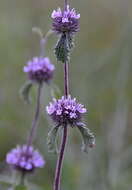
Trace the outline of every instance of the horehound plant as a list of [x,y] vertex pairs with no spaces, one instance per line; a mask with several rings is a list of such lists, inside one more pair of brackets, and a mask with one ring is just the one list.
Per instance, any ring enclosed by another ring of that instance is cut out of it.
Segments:
[[[26,66],[24,66],[24,72],[28,74],[28,82],[24,86],[22,90],[22,94],[26,102],[29,102],[29,94],[30,90],[33,85],[37,85],[38,89],[37,94],[35,113],[32,124],[27,141],[24,145],[19,145],[8,153],[6,157],[6,162],[14,169],[20,171],[22,175],[20,183],[24,183],[24,178],[25,174],[31,173],[36,168],[41,168],[45,165],[45,161],[42,156],[37,150],[33,148],[33,143],[36,136],[40,112],[40,104],[42,88],[44,83],[49,84],[53,77],[54,72],[55,68],[48,57],[45,57],[44,54],[45,43],[47,39],[48,35],[53,32],[57,34],[59,38],[54,50],[57,61],[62,63],[64,67],[64,95],[57,100],[54,96],[53,99],[46,108],[47,113],[53,122],[54,127],[50,131],[48,134],[48,145],[49,151],[53,152],[57,152],[58,158],[55,171],[55,175],[53,187],[53,190],[60,190],[61,176],[62,172],[62,168],[67,140],[69,127],[80,129],[79,130],[83,138],[83,143],[82,149],[84,152],[88,152],[88,149],[95,146],[95,138],[92,132],[88,129],[83,121],[83,115],[86,114],[87,110],[84,105],[80,103],[73,97],[71,95],[69,87],[69,75],[70,55],[74,45],[73,39],[75,34],[79,29],[79,22],[80,14],[76,13],[76,10],[71,8],[67,1],[65,0],[63,9],[57,8],[59,9],[53,11],[51,16],[52,20],[52,32],[51,31],[44,37],[39,29],[34,29],[34,31],[38,33],[40,37],[40,46],[41,52],[39,57],[35,57],[28,61]],[[62,139],[59,151],[56,150],[56,144],[57,136],[60,129],[62,132]]]
[[51,17],[53,22],[52,23],[52,29],[59,37],[58,41],[55,47],[55,54],[58,62],[62,62],[64,66],[64,96],[63,96],[59,99],[57,99],[53,98],[53,101],[49,103],[49,104],[46,108],[47,113],[50,117],[54,124],[54,126],[51,130],[48,135],[48,141],[49,151],[54,152],[56,152],[56,139],[58,132],[60,129],[63,131],[62,140],[59,151],[58,156],[58,158],[56,166],[53,190],[60,190],[61,173],[63,162],[65,149],[68,135],[68,128],[69,126],[78,128],[83,138],[83,144],[82,148],[85,152],[89,152],[88,151],[89,146],[91,148],[95,146],[95,138],[93,134],[89,129],[85,127],[85,125],[82,120],[83,114],[87,112],[86,108],[82,104],[78,103],[78,101],[70,95],[69,86],[69,71],[70,55],[71,51],[74,46],[73,39],[75,34],[79,29],[79,22],[80,14],[77,14],[75,9],[71,9],[69,5],[66,0],[65,0],[63,9],[62,11],[59,7],[58,9],[53,11]]
[[27,63],[25,67],[24,65],[23,71],[28,74],[28,81],[24,86],[21,91],[21,93],[23,97],[26,102],[29,102],[29,93],[31,89],[32,86],[35,85],[37,86],[37,95],[35,113],[33,119],[31,128],[29,131],[29,133],[26,144],[22,145],[17,145],[17,147],[12,149],[8,154],[7,152],[6,160],[7,164],[8,164],[14,169],[20,172],[21,176],[20,182],[20,185],[24,185],[25,174],[26,175],[32,172],[37,168],[43,168],[45,164],[45,160],[44,160],[42,155],[37,150],[33,148],[33,144],[34,140],[36,137],[40,113],[41,99],[42,88],[44,83],[49,84],[53,77],[54,72],[55,68],[48,57],[44,57],[44,48],[46,40],[47,40],[48,34],[44,37],[41,35],[39,29],[32,30],[40,34],[41,40],[40,38],[41,53],[39,57],[34,57],[29,61]]

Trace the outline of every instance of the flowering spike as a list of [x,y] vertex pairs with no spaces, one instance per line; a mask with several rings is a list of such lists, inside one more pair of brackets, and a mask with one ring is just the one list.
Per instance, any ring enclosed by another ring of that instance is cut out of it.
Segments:
[[51,64],[50,59],[47,57],[34,57],[32,60],[28,61],[27,65],[25,66],[24,67],[24,72],[28,73],[28,76],[31,81],[35,82],[40,83],[44,82],[49,83],[53,76],[54,70],[55,68],[53,64]]
[[60,125],[65,126],[65,124],[68,124],[72,126],[76,126],[76,123],[80,122],[83,114],[84,113],[87,111],[86,108],[83,107],[85,106],[77,102],[75,98],[72,99],[70,95],[67,97],[62,96],[61,99],[55,100],[57,99],[53,99],[53,102],[50,103],[49,106],[46,107],[46,110],[48,114],[57,125]]
[[62,11],[59,7],[56,12],[56,10],[55,10],[52,12],[51,17],[53,21],[52,26],[53,31],[57,33],[57,34],[61,34],[66,32],[67,33],[73,34],[79,30],[79,21],[78,21],[80,17],[80,14],[77,14],[75,10],[76,9],[70,9],[70,7],[71,6],[67,5],[66,9]]
[[70,52],[73,47],[74,47],[73,39],[74,35],[79,29],[79,22],[80,14],[77,14],[75,10],[76,9],[70,9],[70,7],[68,4],[65,9],[62,11],[59,7],[56,12],[56,10],[55,10],[52,12],[51,17],[53,21],[52,26],[52,30],[58,34],[60,34],[61,35],[59,39],[55,48],[55,54],[57,58],[57,60],[63,62],[63,63],[69,60]]
[[45,162],[43,158],[40,153],[31,146],[27,147],[27,145],[18,146],[20,145],[18,145],[17,147],[13,149],[7,154],[6,158],[6,162],[10,165],[14,167],[16,169],[21,171],[30,172],[34,170],[36,168],[40,168],[44,167],[45,163]]
[[58,153],[56,142],[57,133],[58,133],[59,126],[55,126],[57,127],[54,127],[49,131],[47,141],[48,148],[49,152],[56,153]]
[[90,131],[88,128],[84,127],[84,124],[81,125],[80,123],[78,126],[78,128],[81,133],[83,140],[82,146],[82,150],[87,153],[88,153],[88,148],[93,148],[95,145],[95,137],[93,133],[91,132]]
[[33,84],[32,85],[32,81],[29,81],[25,83],[20,90],[20,95],[24,101],[26,103],[30,103],[31,101],[31,97],[29,95],[31,89]]

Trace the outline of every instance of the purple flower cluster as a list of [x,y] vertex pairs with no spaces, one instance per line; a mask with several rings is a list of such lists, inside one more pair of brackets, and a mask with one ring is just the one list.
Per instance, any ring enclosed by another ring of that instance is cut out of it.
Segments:
[[6,161],[9,165],[13,166],[16,169],[24,171],[32,171],[36,168],[42,168],[45,164],[45,162],[41,154],[31,146],[29,147],[26,146],[28,145],[21,145],[23,146],[18,146],[10,151],[7,155],[6,157]]
[[50,115],[53,121],[58,125],[62,125],[69,124],[73,126],[73,125],[77,125],[77,122],[80,122],[82,117],[83,116],[81,115],[87,111],[86,108],[83,107],[85,106],[77,102],[75,98],[72,99],[70,95],[67,98],[63,96],[62,97],[62,98],[57,100],[55,99],[52,100],[54,101],[50,103],[49,106],[46,107],[46,112],[47,110],[48,115]]
[[53,19],[53,23],[52,25],[53,31],[54,31],[59,34],[67,32],[72,33],[72,34],[78,31],[79,27],[79,24],[78,19],[80,18],[80,14],[77,14],[75,10],[76,9],[70,9],[69,5],[68,4],[66,8],[63,12],[59,7],[56,12],[56,10],[55,10],[52,12],[51,17]]
[[48,82],[52,79],[54,71],[55,68],[53,64],[51,64],[50,59],[47,57],[34,57],[32,60],[28,61],[26,66],[24,66],[24,72],[28,73],[29,79],[33,81],[41,83],[42,82],[50,83]]

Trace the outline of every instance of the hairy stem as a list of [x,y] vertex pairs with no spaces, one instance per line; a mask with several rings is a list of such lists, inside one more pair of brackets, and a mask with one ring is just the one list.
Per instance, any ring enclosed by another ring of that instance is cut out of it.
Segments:
[[68,96],[69,92],[69,67],[68,62],[65,62],[64,65],[64,93],[66,97]]
[[61,174],[62,167],[64,156],[65,149],[67,140],[67,125],[65,125],[63,129],[62,143],[60,149],[60,151],[56,167],[55,177],[54,186],[54,190],[60,190],[60,186]]
[[37,126],[38,128],[38,122],[40,110],[40,100],[41,94],[42,84],[41,82],[38,86],[37,97],[37,102],[36,106],[35,113],[32,123],[32,125],[27,141],[27,146],[29,149],[29,147],[32,143],[35,137]]

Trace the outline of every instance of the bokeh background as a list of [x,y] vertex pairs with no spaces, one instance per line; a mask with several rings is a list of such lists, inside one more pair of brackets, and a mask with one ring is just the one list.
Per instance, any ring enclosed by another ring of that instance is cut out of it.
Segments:
[[[87,125],[96,135],[96,147],[89,151],[88,155],[81,152],[81,137],[76,129],[69,129],[69,140],[66,152],[62,178],[62,190],[131,190],[132,188],[132,96],[132,0],[78,0],[69,2],[81,13],[80,26],[80,32],[76,35],[75,42],[76,46],[73,51],[70,66],[70,84],[71,94],[77,97],[80,101],[86,105],[88,112],[85,118]],[[22,70],[25,63],[33,56],[39,55],[39,39],[37,35],[32,34],[32,27],[40,27],[45,34],[51,26],[51,12],[59,6],[63,6],[63,1],[55,0],[0,0],[0,158],[1,164],[0,171],[1,181],[8,178],[9,174],[4,163],[5,156],[8,151],[17,144],[21,144],[25,142],[34,112],[36,88],[32,89],[32,104],[28,105],[24,104],[19,95],[19,90],[27,78],[25,74]],[[46,160],[46,165],[44,169],[39,170],[28,178],[33,190],[51,190],[54,176],[54,172],[56,160],[56,156],[48,153],[46,142],[47,134],[52,125],[48,120],[46,116],[45,107],[51,99],[50,90],[47,86],[44,86],[41,106],[42,110],[41,119],[38,131],[38,136],[35,144],[43,154]],[[54,34],[49,40],[46,46],[46,55],[50,57],[56,68],[54,83],[58,85],[63,93],[63,76],[62,65],[57,63],[54,55],[53,50],[57,38]],[[4,190],[4,186],[0,186],[0,190]]]

